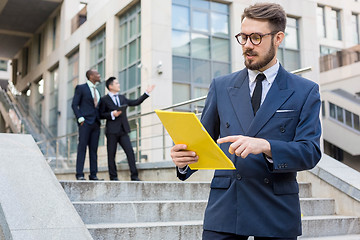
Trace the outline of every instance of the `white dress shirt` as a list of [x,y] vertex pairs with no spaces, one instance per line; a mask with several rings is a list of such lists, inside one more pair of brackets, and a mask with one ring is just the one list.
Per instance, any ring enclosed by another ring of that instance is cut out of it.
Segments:
[[[100,94],[98,90],[96,89],[96,85],[98,84],[93,84],[91,81],[87,80],[86,82],[90,89],[91,94],[94,99],[94,86],[95,88],[95,93],[97,97],[97,103],[99,103],[100,98]],[[81,123],[85,121],[85,118],[84,117],[80,117],[78,120],[78,123]]]
[[[266,76],[266,78],[262,83],[262,94],[260,106],[262,106],[261,105],[265,99],[267,94],[271,87],[277,75],[280,65],[278,60],[276,64],[262,72],[265,76]],[[249,82],[250,96],[252,96],[256,85],[256,80],[255,82],[257,75],[261,72],[256,70],[252,70],[248,69]]]
[[[108,92],[108,94],[112,100],[113,100],[114,104],[119,106],[121,105],[120,100],[118,96],[118,94],[115,94],[111,92]],[[115,115],[114,117],[113,112],[111,112],[112,121],[113,120],[115,120]]]

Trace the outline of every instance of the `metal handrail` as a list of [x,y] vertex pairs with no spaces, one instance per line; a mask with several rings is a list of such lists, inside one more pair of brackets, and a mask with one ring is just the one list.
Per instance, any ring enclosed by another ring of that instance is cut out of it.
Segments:
[[[140,137],[140,126],[139,121],[141,118],[155,113],[155,111],[150,111],[145,113],[133,115],[128,117],[128,121],[136,120],[136,127],[130,130],[136,131],[136,139],[131,141],[135,141],[136,145],[136,150],[135,148],[136,155],[136,159],[139,163],[140,159],[140,150],[145,151],[157,150],[162,149],[163,151],[163,159],[165,159],[166,150],[172,146],[166,146],[166,135],[167,137],[166,131],[164,127],[162,127],[162,133],[156,134],[149,137]],[[69,160],[70,154],[70,138],[79,135],[76,131],[73,133],[67,134],[45,140],[39,141],[37,143],[38,145],[46,143],[56,141],[56,167],[58,167],[57,157],[61,155],[59,152],[59,146],[58,141],[64,138],[67,142],[67,157]],[[145,148],[147,149],[141,149],[140,142],[142,140],[147,140],[151,138],[156,138],[162,137],[162,146],[158,147],[152,147],[151,149]],[[204,96],[189,100],[161,108],[160,110],[168,110],[195,103],[206,100],[207,96]],[[299,74],[313,70],[311,67],[306,67],[290,72],[295,74]],[[147,126],[142,126],[142,130],[144,128],[153,127],[162,124],[160,123],[155,123]],[[101,127],[102,128],[106,127],[103,124]],[[195,114],[199,115],[202,113],[197,113]],[[49,163],[52,159],[48,160]]]

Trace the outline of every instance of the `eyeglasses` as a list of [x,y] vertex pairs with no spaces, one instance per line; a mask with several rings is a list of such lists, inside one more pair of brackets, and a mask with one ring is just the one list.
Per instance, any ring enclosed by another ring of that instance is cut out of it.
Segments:
[[249,34],[241,33],[237,34],[235,37],[240,45],[245,45],[249,37],[251,42],[254,45],[258,45],[262,42],[262,38],[265,36],[269,35],[273,35],[279,32],[280,31],[274,31],[266,34],[256,33],[252,33],[248,35]]

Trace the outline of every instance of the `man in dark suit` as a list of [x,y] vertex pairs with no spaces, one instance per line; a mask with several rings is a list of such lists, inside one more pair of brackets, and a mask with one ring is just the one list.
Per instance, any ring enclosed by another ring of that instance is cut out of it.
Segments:
[[101,180],[97,178],[97,153],[100,130],[100,119],[98,109],[98,103],[100,99],[100,94],[95,85],[100,81],[100,74],[95,70],[89,70],[86,72],[87,82],[76,86],[72,104],[72,108],[77,119],[79,128],[78,145],[76,167],[76,176],[77,180],[85,180],[83,171],[87,145],[89,149],[90,167],[89,180]]
[[[280,65],[276,57],[277,50],[285,35],[286,15],[281,5],[270,3],[259,3],[244,9],[241,31],[236,37],[242,47],[246,68],[238,72],[216,78],[211,83],[201,121],[213,139],[219,143],[221,148],[234,163],[236,170],[216,170],[211,185],[211,189],[204,219],[203,240],[246,239],[250,236],[254,236],[256,240],[270,239],[295,240],[301,233],[301,216],[298,191],[299,187],[296,179],[297,171],[313,168],[321,158],[320,143],[321,127],[319,118],[320,100],[318,85],[311,81],[289,73]],[[186,151],[186,145],[178,144],[171,149],[171,156],[177,168],[178,177],[182,180],[187,179],[194,171],[188,168],[188,164],[199,161],[195,151]]]
[[110,180],[118,181],[117,169],[115,161],[117,146],[118,142],[125,152],[128,162],[131,174],[131,181],[139,181],[137,168],[135,162],[135,156],[128,133],[131,132],[126,113],[126,107],[125,107],[120,110],[120,106],[136,106],[141,104],[147,97],[148,99],[150,93],[153,89],[154,85],[148,88],[144,94],[135,100],[128,99],[123,95],[119,95],[120,87],[118,80],[114,77],[110,77],[106,82],[106,86],[109,91],[108,94],[101,98],[100,104],[100,114],[101,118],[106,119],[106,128],[105,132],[107,139],[108,164]]

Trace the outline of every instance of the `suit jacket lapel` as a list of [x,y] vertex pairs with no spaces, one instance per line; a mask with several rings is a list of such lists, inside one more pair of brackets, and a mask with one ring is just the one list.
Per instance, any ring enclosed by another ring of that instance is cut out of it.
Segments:
[[284,102],[293,94],[294,90],[288,89],[287,84],[287,77],[288,73],[280,66],[278,73],[264,101],[250,125],[246,134],[248,136],[255,136],[261,129],[265,125]]
[[246,68],[239,72],[236,78],[233,86],[227,88],[229,96],[231,100],[232,106],[233,107],[244,133],[247,131],[254,117],[252,108],[251,103],[249,86],[248,81],[248,74]]

